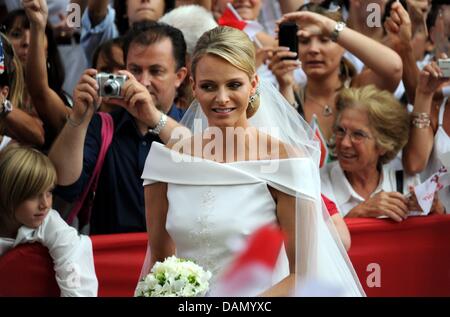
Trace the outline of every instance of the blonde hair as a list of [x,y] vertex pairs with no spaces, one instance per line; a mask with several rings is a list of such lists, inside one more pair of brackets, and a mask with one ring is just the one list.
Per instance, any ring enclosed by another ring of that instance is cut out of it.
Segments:
[[[204,33],[197,42],[192,58],[191,70],[193,78],[195,79],[195,73],[197,65],[202,57],[209,54],[219,57],[225,60],[235,67],[241,70],[247,74],[250,80],[252,79],[256,72],[255,57],[255,49],[253,44],[247,35],[242,31],[229,27],[217,27]],[[260,101],[257,93],[256,98],[254,102],[251,103],[247,109],[247,118],[249,118],[255,114],[259,106]]]
[[6,149],[0,152],[0,221],[6,217],[10,219],[14,219],[14,214],[17,207],[25,201],[41,194],[56,183],[56,171],[52,163],[47,156],[34,149],[15,145],[9,145]]
[[410,121],[409,115],[405,107],[400,104],[390,92],[378,90],[373,84],[359,88],[346,88],[341,91],[337,98],[336,102],[338,113],[336,122],[338,122],[342,111],[348,108],[355,108],[365,110],[368,116],[370,128],[374,135],[376,143],[379,148],[383,149],[387,152],[379,158],[379,163],[385,164],[392,160],[408,141]]

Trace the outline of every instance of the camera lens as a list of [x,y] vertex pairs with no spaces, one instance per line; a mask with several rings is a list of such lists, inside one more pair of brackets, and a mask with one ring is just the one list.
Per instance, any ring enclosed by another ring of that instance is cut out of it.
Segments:
[[113,85],[105,85],[104,88],[104,92],[109,95],[111,95],[114,90],[112,86]]
[[112,80],[109,80],[104,84],[103,89],[104,93],[109,96],[118,96],[120,93],[120,86],[116,81]]

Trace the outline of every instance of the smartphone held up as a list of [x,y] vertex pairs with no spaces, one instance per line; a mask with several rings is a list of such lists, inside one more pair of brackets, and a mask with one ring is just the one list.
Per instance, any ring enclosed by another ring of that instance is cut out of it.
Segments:
[[[298,36],[297,38],[298,27],[296,23],[294,22],[285,22],[280,24],[278,38],[279,36],[279,46],[282,47],[288,47],[290,52],[293,52],[298,53]],[[285,59],[297,59],[297,57],[285,57]]]

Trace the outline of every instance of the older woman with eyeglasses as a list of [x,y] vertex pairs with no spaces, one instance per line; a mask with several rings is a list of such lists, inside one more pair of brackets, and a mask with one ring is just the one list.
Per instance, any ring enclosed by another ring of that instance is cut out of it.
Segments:
[[[417,185],[420,181],[418,176],[407,176],[403,171],[399,172],[384,165],[394,158],[398,152],[402,149],[408,140],[410,120],[406,109],[388,91],[381,91],[370,85],[358,89],[352,88],[342,90],[337,99],[337,108],[338,112],[334,127],[334,150],[338,160],[325,166],[321,171],[322,187],[323,194],[335,201],[343,217],[388,217],[398,222],[407,218],[409,211],[420,211],[414,195],[408,196],[412,186]],[[439,211],[440,204],[437,200],[433,206],[432,211]]]

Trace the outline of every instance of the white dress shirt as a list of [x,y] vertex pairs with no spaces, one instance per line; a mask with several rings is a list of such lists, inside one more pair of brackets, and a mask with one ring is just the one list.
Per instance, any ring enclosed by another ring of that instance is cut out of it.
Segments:
[[56,280],[61,291],[61,297],[90,297],[97,296],[98,287],[98,283],[95,271],[93,256],[92,243],[89,236],[79,235],[77,231],[66,223],[55,210],[50,210],[43,222],[39,227],[34,229],[24,226],[20,227],[15,239],[0,237],[0,256],[4,253],[20,244],[38,242],[47,247],[53,260],[56,276]]
[[[361,203],[365,201],[353,188],[346,177],[338,161],[336,161],[324,166],[321,170],[322,193],[335,202],[342,217],[345,217],[349,212],[352,209]],[[378,185],[369,197],[372,197],[381,191],[390,192],[397,192],[396,170],[386,165],[383,165],[380,180]],[[414,186],[420,184],[420,179],[418,173],[414,176],[409,176],[403,173],[403,194],[408,194],[408,186]]]

